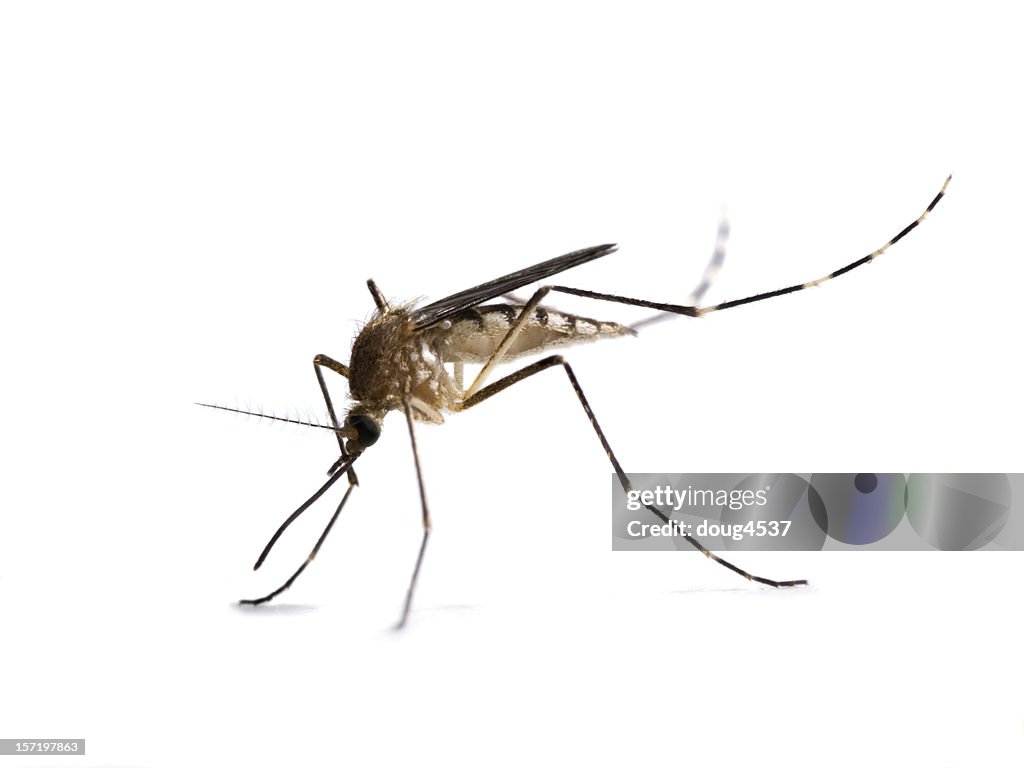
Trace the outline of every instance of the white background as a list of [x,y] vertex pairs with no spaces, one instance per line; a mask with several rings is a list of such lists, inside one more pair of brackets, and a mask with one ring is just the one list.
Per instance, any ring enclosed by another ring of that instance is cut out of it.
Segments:
[[[1018,300],[1022,278],[1019,25],[994,4],[794,4],[522,3],[500,10],[473,3],[10,3],[0,13],[0,234],[3,348],[2,506],[0,510],[0,738],[86,737],[89,756],[51,762],[94,766],[501,764],[1019,765],[1024,752],[1021,635],[1017,620],[1019,554],[742,555],[740,564],[771,577],[811,579],[810,588],[781,593],[747,583],[693,553],[611,553],[608,514],[609,465],[561,373],[551,371],[442,426],[418,430],[435,530],[408,630],[393,632],[421,531],[405,423],[395,414],[358,466],[361,482],[315,565],[278,601],[257,612],[233,604],[277,586],[304,557],[335,504],[326,498],[295,525],[259,574],[250,565],[278,523],[322,482],[335,455],[331,435],[198,409],[194,400],[320,412],[311,358],[320,351],[345,361],[354,332],[373,306],[364,284],[371,275],[391,298],[438,297],[576,248],[613,240],[620,253],[560,277],[571,285],[669,301],[684,298],[706,262],[723,207],[734,227],[725,268],[708,299],[716,302],[819,277],[879,246],[920,213],[951,172],[949,194],[924,225],[878,261],[820,289],[571,351],[574,367],[627,471],[1019,471]],[[628,322],[644,313],[589,303],[583,313]],[[0,765],[43,765],[45,760],[6,757]]]

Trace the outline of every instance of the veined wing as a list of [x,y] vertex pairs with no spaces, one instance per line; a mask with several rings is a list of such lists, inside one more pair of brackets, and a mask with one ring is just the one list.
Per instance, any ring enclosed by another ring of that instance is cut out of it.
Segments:
[[464,310],[527,285],[609,254],[616,250],[616,244],[605,244],[575,251],[534,265],[465,290],[413,311],[412,318],[415,330],[422,330],[432,326]]

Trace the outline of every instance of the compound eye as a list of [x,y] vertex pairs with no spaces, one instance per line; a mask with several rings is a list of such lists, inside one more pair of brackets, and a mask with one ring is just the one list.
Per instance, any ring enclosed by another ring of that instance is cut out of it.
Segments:
[[379,424],[368,416],[359,414],[349,418],[348,425],[356,430],[358,444],[362,447],[368,447],[374,444],[380,438],[380,428]]

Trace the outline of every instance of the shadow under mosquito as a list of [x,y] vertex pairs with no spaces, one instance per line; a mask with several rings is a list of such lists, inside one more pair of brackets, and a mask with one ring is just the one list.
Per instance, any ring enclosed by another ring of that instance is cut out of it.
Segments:
[[439,605],[417,610],[425,611],[448,612],[470,612],[478,610],[481,606],[480,604],[450,604],[448,605]]
[[668,591],[668,594],[699,594],[722,593],[734,593],[747,591],[746,587],[739,587],[713,588],[705,587],[685,588]]
[[[416,609],[410,612],[408,618],[409,623],[417,622],[417,616],[420,621],[428,618],[432,615],[464,615],[468,616],[477,612],[483,606],[479,604],[467,604],[453,603],[451,604],[430,606]],[[397,624],[389,626],[388,631],[396,635],[403,635],[408,627],[402,624]]]
[[230,605],[235,611],[243,614],[256,615],[291,615],[302,614],[312,612],[317,610],[316,606],[303,604],[275,603],[256,605],[244,604],[235,602]]
[[416,609],[410,613],[410,621],[416,613],[422,617],[433,614],[442,615],[446,614],[451,615],[455,615],[462,614],[466,615],[474,613],[479,610],[482,606],[481,604],[469,604],[453,603],[451,604],[430,606]]
[[812,591],[810,585],[803,585],[796,588],[780,589],[768,586],[754,586],[741,585],[736,587],[700,587],[672,590],[667,594],[701,594],[724,593],[759,594],[767,593],[788,594],[797,594]]

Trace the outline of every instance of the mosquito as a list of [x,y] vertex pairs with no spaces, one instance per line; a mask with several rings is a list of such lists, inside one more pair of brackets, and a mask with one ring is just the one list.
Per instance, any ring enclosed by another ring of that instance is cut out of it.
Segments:
[[[384,416],[393,410],[404,413],[416,473],[422,518],[422,537],[396,629],[406,626],[432,528],[416,437],[415,422],[443,424],[444,414],[468,410],[545,370],[562,368],[625,493],[632,488],[570,364],[558,353],[521,367],[492,383],[486,383],[496,367],[510,360],[560,347],[634,334],[639,326],[672,314],[695,318],[815,287],[875,260],[922,223],[946,193],[951,175],[921,214],[880,248],[816,280],[706,306],[697,305],[721,265],[728,228],[723,221],[714,253],[697,288],[690,295],[691,304],[671,304],[556,285],[540,286],[525,303],[510,296],[513,291],[616,252],[616,244],[603,244],[568,253],[469,288],[419,308],[412,303],[391,306],[372,278],[366,282],[377,309],[353,342],[348,365],[318,353],[312,363],[327,409],[329,424],[272,416],[266,418],[328,429],[335,433],[341,455],[328,471],[328,480],[283,521],[257,558],[253,570],[259,569],[280,537],[297,518],[344,476],[349,483],[338,505],[306,559],[280,587],[259,598],[240,600],[243,605],[265,604],[289,588],[315,558],[358,482],[352,465],[380,438]],[[562,312],[540,303],[552,292],[655,310],[660,314],[631,327]],[[776,580],[754,575],[713,553],[688,534],[684,540],[708,558],[751,581],[777,588],[807,585],[804,579]],[[324,369],[346,378],[352,403],[339,421],[325,378]],[[483,366],[468,387],[464,386],[464,366],[469,363]],[[663,523],[669,517],[654,505],[643,506]],[[219,405],[199,403],[204,406],[253,415],[265,415]],[[504,303],[484,303],[501,296],[510,300]]]

